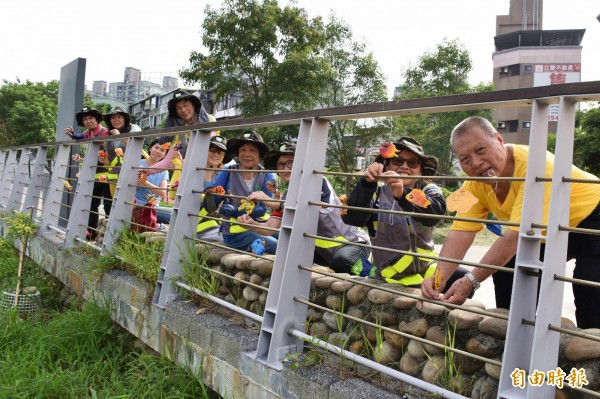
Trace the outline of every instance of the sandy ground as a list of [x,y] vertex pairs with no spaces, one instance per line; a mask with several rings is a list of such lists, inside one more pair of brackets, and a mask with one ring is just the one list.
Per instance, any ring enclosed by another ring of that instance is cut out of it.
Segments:
[[[486,304],[486,308],[495,308],[494,285],[491,277],[482,282],[480,289],[474,294],[474,299]],[[571,283],[564,283],[563,305],[562,310],[562,316],[567,318],[575,322],[575,311],[572,287]],[[487,250],[487,247],[477,246],[473,246],[467,253],[465,260],[475,262],[479,262]],[[566,276],[572,277],[573,271],[575,265],[575,261],[569,261],[567,264]],[[436,249],[439,254],[440,245],[436,245]],[[472,268],[470,267],[464,266],[467,268]]]

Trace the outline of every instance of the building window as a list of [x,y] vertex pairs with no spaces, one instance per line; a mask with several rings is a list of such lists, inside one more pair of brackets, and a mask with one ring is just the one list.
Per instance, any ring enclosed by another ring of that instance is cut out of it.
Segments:
[[500,121],[502,122],[498,122],[497,129],[506,129],[506,122]]
[[518,120],[510,120],[512,121],[507,121],[508,129],[509,132],[517,132],[518,130]]
[[524,128],[529,129],[531,126],[531,122],[529,121],[526,121],[522,122],[522,128]]
[[533,70],[533,66],[529,64],[528,65],[524,65],[523,67],[523,71],[526,72],[532,72]]

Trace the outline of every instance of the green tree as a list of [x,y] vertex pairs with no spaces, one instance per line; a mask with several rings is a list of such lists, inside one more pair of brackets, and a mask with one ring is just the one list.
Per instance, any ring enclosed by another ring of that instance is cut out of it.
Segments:
[[242,100],[238,107],[243,116],[263,115],[307,107],[322,85],[322,78],[327,75],[327,65],[318,53],[325,43],[321,18],[309,19],[305,10],[292,5],[281,8],[276,0],[225,0],[220,9],[205,7],[205,18],[202,24],[202,43],[207,53],[193,51],[190,56],[190,66],[180,71],[181,76],[187,83],[199,83],[203,90],[212,90],[217,101],[232,93],[241,93]]
[[55,137],[58,96],[58,81],[53,81],[46,83],[36,83],[28,81],[23,82],[19,81],[11,82],[4,80],[0,90],[0,141],[5,146],[39,143],[53,141]]
[[[329,73],[324,76],[324,84],[315,105],[321,108],[376,102],[386,100],[386,88],[383,74],[372,53],[368,51],[366,44],[354,40],[351,28],[344,22],[331,15],[325,28],[325,33],[327,45],[321,54],[329,66]],[[333,121],[330,126],[328,141],[328,163],[331,169],[346,172],[353,171],[357,156],[363,155],[368,147],[376,140],[380,123],[370,121],[369,126],[350,119]],[[348,193],[350,183],[347,179],[343,190]]]
[[578,128],[575,133],[574,152],[574,163],[582,169],[594,174],[600,175],[600,108],[595,108],[581,114],[579,130]]
[[[409,99],[479,92],[492,90],[491,84],[480,84],[474,87],[470,86],[467,79],[472,67],[472,63],[469,53],[458,40],[449,41],[445,38],[442,43],[437,45],[435,51],[427,52],[420,56],[416,65],[408,67],[403,73],[404,81],[399,99]],[[455,161],[449,142],[450,134],[454,126],[467,116],[478,115],[491,119],[491,111],[466,111],[447,113],[427,114],[394,118],[394,129],[401,135],[411,136],[419,140],[424,147],[426,152],[437,157],[439,162],[438,173],[443,174],[448,174],[452,172]]]

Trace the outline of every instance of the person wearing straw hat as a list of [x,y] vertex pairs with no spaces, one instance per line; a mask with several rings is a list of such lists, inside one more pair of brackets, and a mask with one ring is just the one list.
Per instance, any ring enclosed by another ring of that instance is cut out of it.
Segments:
[[[450,144],[464,172],[471,177],[526,177],[529,146],[504,143],[503,138],[487,119],[475,116],[463,120],[452,131]],[[491,181],[465,181],[460,190],[476,200],[471,206],[456,214],[462,218],[484,219],[491,211],[498,219],[521,223],[525,185],[523,181]],[[428,279],[421,286],[422,296],[461,305],[467,296],[477,289],[482,281],[491,275],[493,279],[497,308],[509,308],[512,296],[513,274],[477,266],[469,274],[453,283],[447,280],[457,266],[454,262],[440,261],[438,266],[441,276],[440,286],[436,288],[434,280]],[[582,183],[571,183],[569,226],[596,230],[600,229],[600,184]],[[597,262],[600,257],[600,235],[571,232],[568,239],[567,259],[576,259],[576,266],[573,272],[574,278],[600,283],[600,269]],[[600,301],[600,288],[574,283],[573,288],[576,309],[575,314],[579,328],[600,328],[600,313],[597,308]],[[473,242],[476,233],[482,229],[482,223],[455,220],[441,250],[441,256],[452,259],[462,259]],[[514,268],[520,227],[508,226],[480,260],[482,264]],[[541,224],[548,225],[551,186],[546,184]],[[597,177],[572,165],[572,178],[583,179],[598,183]],[[554,162],[554,155],[546,151],[546,177],[552,177]],[[440,290],[447,288],[445,295],[440,295]],[[546,245],[542,244],[541,260]]]
[[[414,178],[410,176],[432,176],[436,173],[438,163],[435,157],[426,155],[420,143],[411,137],[401,137],[393,143],[383,143],[378,156],[364,171],[365,177],[359,180],[349,197],[347,202],[349,206],[367,208],[368,212],[349,209],[343,218],[346,223],[357,226],[366,226],[369,232],[374,246],[435,256],[433,237],[433,229],[440,219],[389,213],[379,213],[375,210],[398,211],[432,215],[445,215],[446,205],[441,189],[433,183],[422,178]],[[417,286],[434,273],[436,260],[405,254],[401,254],[378,248],[373,248],[373,263],[363,258],[353,266],[353,273],[382,279],[389,283],[396,283],[408,286]]]
[[[314,263],[327,266],[339,273],[349,273],[355,262],[363,257],[368,258],[370,253],[369,248],[349,244],[354,243],[369,244],[368,234],[356,227],[345,224],[341,217],[341,209],[322,206],[319,211],[317,230],[316,234],[322,237],[343,241],[348,243],[329,241],[325,239],[317,239],[315,243]],[[276,169],[282,171],[278,176],[284,181],[289,183],[296,150],[295,144],[290,142],[283,142],[276,149],[269,151],[265,156],[265,167],[270,170]],[[273,211],[268,221],[269,227],[280,228],[284,203],[269,201],[261,191],[249,195],[248,200],[262,199],[267,206],[273,207]],[[323,176],[321,191],[321,202],[337,205],[342,204],[329,181]],[[281,195],[281,199],[285,200],[287,196],[287,191]],[[261,226],[255,223],[259,229]],[[244,218],[239,218],[244,222]]]
[[[104,142],[99,145],[101,149],[98,155],[95,178],[90,206],[90,212],[88,222],[88,229],[86,235],[90,240],[95,240],[98,235],[98,224],[99,216],[98,212],[101,201],[103,202],[104,212],[108,218],[110,214],[112,206],[112,196],[109,183],[100,180],[107,179],[108,167],[110,161],[108,155],[104,149]],[[75,140],[85,139],[106,136],[110,134],[109,130],[100,124],[103,119],[102,115],[98,110],[85,106],[76,115],[77,124],[86,129],[84,132],[75,132],[72,126],[67,126],[64,130],[65,134]]]
[[216,177],[213,183],[215,187],[221,186],[226,193],[236,197],[219,196],[215,195],[215,205],[219,207],[219,213],[229,219],[221,224],[221,230],[225,244],[232,248],[246,251],[251,249],[252,243],[259,239],[263,242],[264,252],[274,255],[278,240],[274,237],[260,235],[239,224],[237,217],[247,213],[253,220],[263,221],[269,218],[268,208],[260,201],[246,201],[245,198],[256,191],[261,191],[272,199],[273,195],[269,190],[267,182],[275,179],[275,175],[271,173],[262,173],[263,168],[259,162],[269,150],[262,137],[253,130],[247,130],[237,138],[228,140],[226,146],[230,154],[237,156],[237,163],[226,166]]

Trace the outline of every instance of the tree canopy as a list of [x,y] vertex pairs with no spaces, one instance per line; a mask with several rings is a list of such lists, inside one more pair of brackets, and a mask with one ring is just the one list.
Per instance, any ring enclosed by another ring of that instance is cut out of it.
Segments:
[[35,83],[28,81],[23,82],[19,81],[11,82],[5,80],[0,89],[0,141],[5,146],[10,146],[54,141],[56,129],[56,122],[58,103],[58,81],[53,81],[46,83]]

